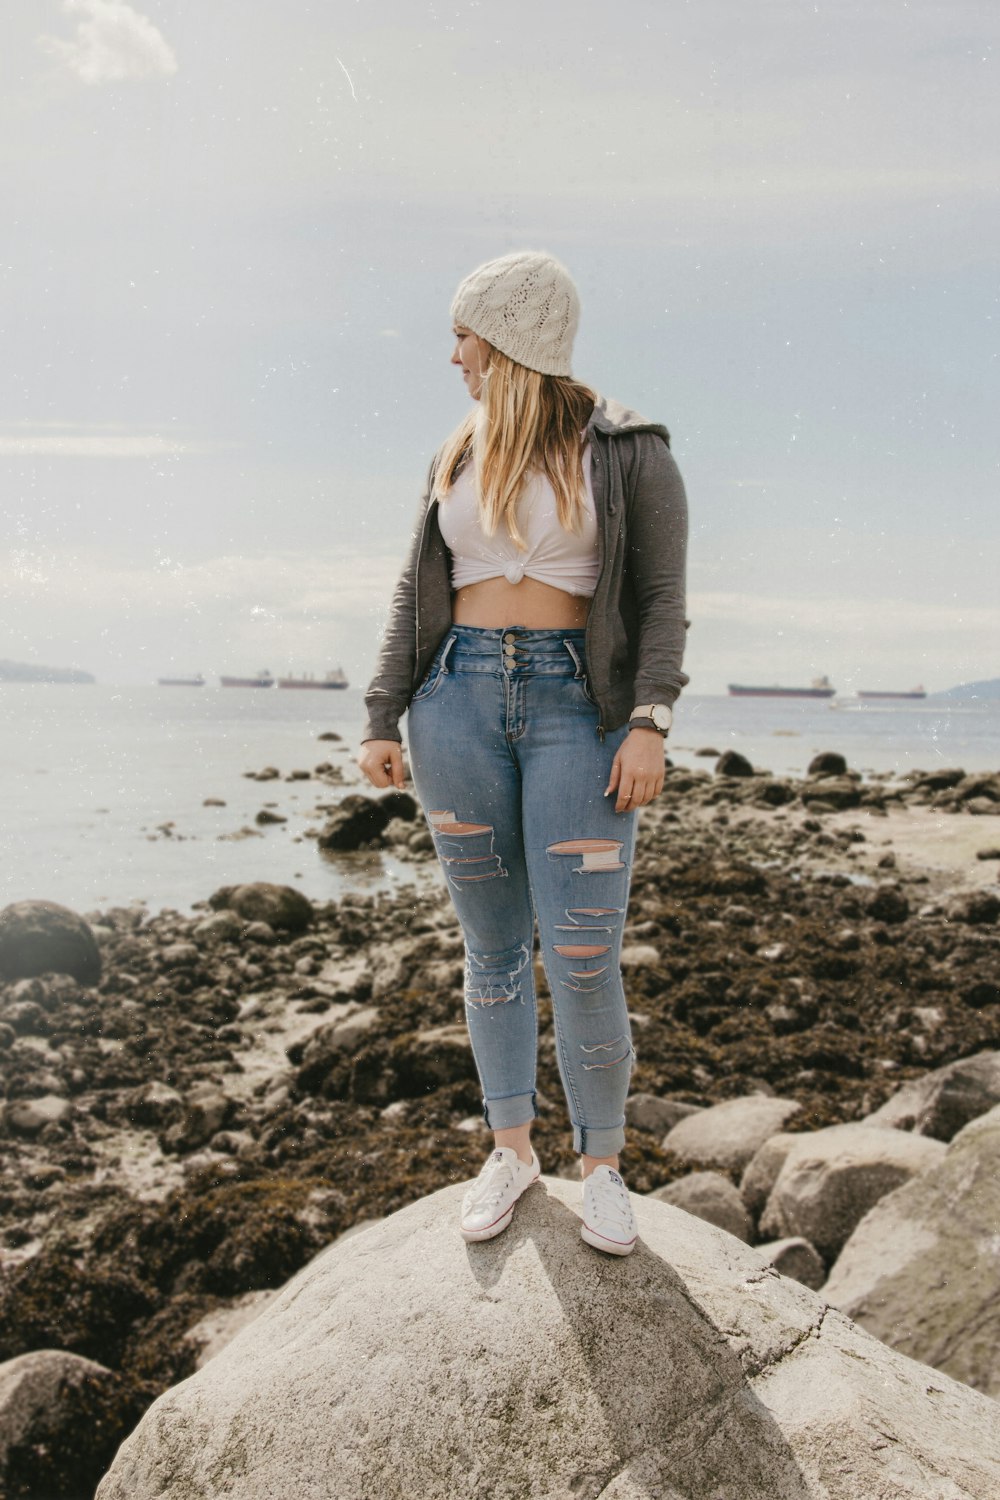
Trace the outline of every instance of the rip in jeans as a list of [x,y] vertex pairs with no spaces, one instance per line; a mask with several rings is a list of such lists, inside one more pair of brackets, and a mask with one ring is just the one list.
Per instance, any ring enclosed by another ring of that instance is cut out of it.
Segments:
[[520,977],[531,961],[531,953],[527,944],[522,943],[518,947],[496,953],[474,953],[467,949],[465,996],[467,1005],[489,1005],[523,999]]
[[581,1051],[589,1056],[612,1051],[620,1054],[614,1057],[605,1059],[599,1059],[593,1062],[585,1062],[581,1065],[584,1071],[592,1071],[596,1069],[604,1069],[617,1066],[631,1058],[631,1043],[628,1036],[622,1035],[608,1042],[588,1046],[581,1043]]
[[623,915],[621,908],[566,908],[567,924],[556,924],[555,931],[574,935],[579,939],[588,934],[598,938],[596,942],[561,942],[553,944],[552,951],[560,957],[571,961],[575,966],[568,969],[568,976],[559,980],[563,986],[578,993],[594,992],[604,987],[613,976],[610,964],[597,962],[612,951],[612,938],[617,924],[615,920]]
[[622,841],[603,838],[579,838],[554,843],[547,846],[547,853],[550,858],[569,857],[579,857],[582,863],[572,866],[575,873],[588,874],[604,873],[624,869],[624,864],[620,857],[623,845]]
[[457,885],[507,876],[507,871],[494,847],[494,829],[492,825],[459,821],[454,811],[429,811],[428,817],[439,858],[450,881]]

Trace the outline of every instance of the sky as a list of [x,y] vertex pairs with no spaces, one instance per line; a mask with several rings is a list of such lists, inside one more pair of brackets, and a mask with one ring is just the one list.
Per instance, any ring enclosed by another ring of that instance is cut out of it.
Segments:
[[345,670],[356,685],[367,680],[431,454],[462,416],[468,400],[451,358],[449,306],[457,282],[479,262],[521,247],[550,250],[573,271],[583,302],[573,373],[669,427],[691,505],[689,691],[723,693],[729,681],[798,684],[825,672],[839,690],[948,686],[1000,674],[998,490],[999,9],[992,0],[622,0],[507,0],[202,0],[6,0],[0,70],[0,657],[87,669],[107,683],[145,683],[167,673]]

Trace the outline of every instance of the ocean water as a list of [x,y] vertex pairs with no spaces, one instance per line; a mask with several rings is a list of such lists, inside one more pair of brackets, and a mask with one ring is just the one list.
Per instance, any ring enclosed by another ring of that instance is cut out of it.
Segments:
[[[185,912],[220,886],[256,879],[291,883],[315,900],[412,880],[413,868],[380,854],[325,855],[305,833],[324,821],[317,806],[364,787],[353,764],[364,709],[360,689],[342,692],[0,684],[0,904],[31,897],[59,901],[81,911],[142,900],[153,910],[169,906]],[[779,774],[802,774],[817,751],[839,749],[854,769],[871,774],[958,765],[968,770],[1000,770],[1000,705],[907,704],[890,707],[839,708],[809,700],[737,699],[691,695],[680,700],[669,748],[674,763],[711,769],[713,762],[698,750],[737,748],[757,766]],[[293,769],[311,770],[323,760],[344,768],[344,787],[286,779]],[[289,821],[235,839],[268,803]],[[270,765],[280,769],[282,779],[258,784],[243,775]],[[327,729],[344,736],[340,745],[318,740]],[[220,799],[226,806],[204,807],[205,799]]]

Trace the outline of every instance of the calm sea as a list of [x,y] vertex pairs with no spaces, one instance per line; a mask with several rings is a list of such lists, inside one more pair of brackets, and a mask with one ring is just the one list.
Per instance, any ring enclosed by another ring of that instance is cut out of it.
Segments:
[[[0,684],[0,904],[29,897],[57,900],[81,911],[134,901],[186,911],[221,885],[261,879],[293,884],[315,900],[413,878],[409,867],[379,855],[326,856],[305,833],[323,822],[317,807],[361,787],[352,765],[362,717],[362,692],[66,686]],[[823,702],[689,696],[680,701],[669,749],[674,763],[712,768],[698,750],[737,748],[761,769],[800,775],[819,750],[836,749],[859,771],[899,773],[949,764],[982,771],[1000,769],[1000,704],[949,707],[928,703],[887,708],[832,708]],[[344,788],[287,779],[291,770],[311,770],[323,760],[344,767]],[[268,803],[288,821],[240,837]],[[242,774],[271,765],[280,769],[282,779],[258,784]],[[344,736],[341,744],[318,740],[329,729]],[[226,805],[205,807],[206,799],[217,799]]]

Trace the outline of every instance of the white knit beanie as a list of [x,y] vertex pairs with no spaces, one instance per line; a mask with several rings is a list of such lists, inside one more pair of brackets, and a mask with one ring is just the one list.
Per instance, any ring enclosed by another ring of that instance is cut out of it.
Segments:
[[567,268],[545,252],[519,251],[488,261],[472,272],[459,286],[451,306],[452,323],[472,331],[514,361],[542,374],[570,377],[572,347],[579,320],[579,296]]

